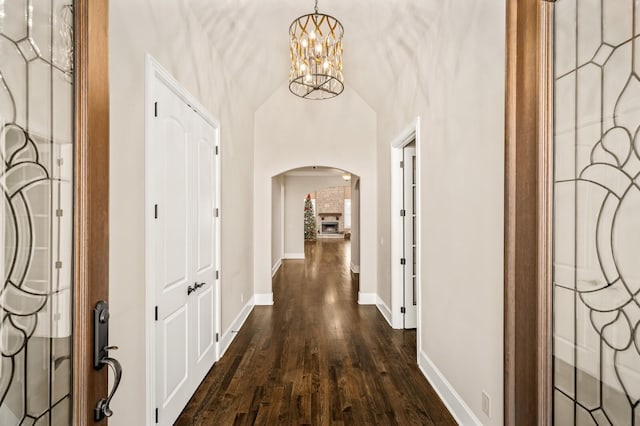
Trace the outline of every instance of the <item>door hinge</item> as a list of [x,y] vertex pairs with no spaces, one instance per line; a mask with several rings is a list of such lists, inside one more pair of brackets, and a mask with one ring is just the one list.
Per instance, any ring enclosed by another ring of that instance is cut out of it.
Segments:
[[154,102],[154,116],[157,117],[158,117],[158,102]]
[[406,217],[406,211],[407,210],[404,209],[400,210],[400,216],[404,217],[405,215]]
[[400,264],[403,265],[407,264],[406,263],[406,259],[405,258],[401,258],[400,260]]
[[219,279],[219,272],[217,269],[215,275],[216,280]]
[[57,209],[56,212],[56,216],[58,217],[62,217],[63,215],[63,210],[61,209]]
[[154,218],[157,219],[158,219],[158,206],[156,203],[154,206]]
[[404,168],[404,161],[400,161],[400,168]]
[[219,333],[216,333],[216,342],[220,341],[219,340]]
[[215,154],[218,155],[219,155],[219,148],[216,144],[215,150]]
[[219,208],[216,208],[215,211],[215,217],[219,217]]
[[154,315],[155,317],[155,321],[158,321],[158,306],[155,306],[154,312],[155,311]]
[[155,422],[156,424],[159,423],[159,410],[157,407],[155,410]]
[[401,307],[400,309],[401,313],[404,313],[402,314],[406,313],[406,309],[405,307]]

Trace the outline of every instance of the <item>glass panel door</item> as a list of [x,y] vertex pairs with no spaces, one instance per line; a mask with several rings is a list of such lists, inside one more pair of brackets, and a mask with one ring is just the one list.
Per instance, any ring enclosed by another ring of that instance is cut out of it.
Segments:
[[4,204],[0,216],[0,236],[3,260],[0,264],[3,280],[0,287],[0,425],[68,425],[71,421],[72,282],[73,214],[73,97],[73,6],[71,0],[0,0],[0,154],[2,161],[0,184],[4,192]]
[[640,45],[636,39],[640,33],[640,4],[632,0],[559,0],[555,3],[554,44],[554,151],[553,324],[553,374],[554,424],[559,425],[640,425],[640,212]]

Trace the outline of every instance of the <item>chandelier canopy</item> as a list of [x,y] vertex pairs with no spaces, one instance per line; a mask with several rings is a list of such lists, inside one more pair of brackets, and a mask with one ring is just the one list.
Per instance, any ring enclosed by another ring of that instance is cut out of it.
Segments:
[[316,0],[314,13],[301,16],[292,22],[289,30],[290,40],[291,66],[289,80],[289,88],[292,93],[303,98],[316,100],[333,98],[344,91],[344,80],[342,71],[343,41],[344,30],[342,24],[335,18],[329,15],[319,13]]

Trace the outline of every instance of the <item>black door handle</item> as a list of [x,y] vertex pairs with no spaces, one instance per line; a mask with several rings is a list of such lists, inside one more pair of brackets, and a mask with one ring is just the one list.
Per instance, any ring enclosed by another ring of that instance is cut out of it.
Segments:
[[109,357],[109,350],[118,350],[118,346],[108,346],[109,317],[110,318],[108,303],[100,300],[94,309],[94,369],[101,370],[106,364],[113,370],[114,376],[114,385],[107,397],[99,400],[94,410],[94,419],[97,423],[106,417],[111,417],[113,412],[110,408],[110,403],[119,386],[122,375],[122,369],[121,365],[116,359]]
[[94,415],[95,421],[100,421],[106,417],[110,417],[114,414],[110,408],[110,404],[113,397],[119,386],[122,375],[122,368],[120,363],[114,358],[106,357],[101,360],[101,365],[108,365],[113,370],[114,376],[114,385],[106,399],[101,399],[96,406]]
[[202,282],[202,283],[195,282],[193,286],[188,286],[187,289],[187,295],[189,296],[200,288],[205,286],[206,284],[206,282]]

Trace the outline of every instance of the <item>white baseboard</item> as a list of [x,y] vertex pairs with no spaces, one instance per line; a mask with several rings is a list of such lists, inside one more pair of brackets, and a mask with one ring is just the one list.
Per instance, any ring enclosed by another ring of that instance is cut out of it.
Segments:
[[391,327],[392,325],[392,318],[390,309],[388,307],[380,297],[379,295],[376,295],[376,305],[378,309],[383,316],[389,324]]
[[358,295],[358,304],[361,305],[375,305],[376,303],[377,298],[377,294],[373,293],[365,293],[359,292]]
[[465,426],[482,426],[481,422],[469,407],[424,352],[420,349],[418,359],[418,365],[423,374],[439,396],[458,424]]
[[282,265],[282,259],[279,259],[276,263],[272,268],[272,278],[274,277]]
[[267,306],[272,305],[274,304],[273,297],[273,293],[268,293],[266,294],[255,294],[254,297],[254,301],[255,305],[260,306]]
[[305,257],[304,253],[286,253],[283,255],[283,259],[287,259],[296,260],[305,259]]
[[228,329],[222,336],[219,343],[219,358],[221,358],[224,354],[235,337],[237,333],[243,325],[246,320],[253,309],[254,305],[254,297],[252,297],[243,308],[238,315],[234,320],[231,325]]
[[360,273],[360,269],[359,265],[356,265],[352,263],[351,262],[350,267],[352,272],[358,274]]

